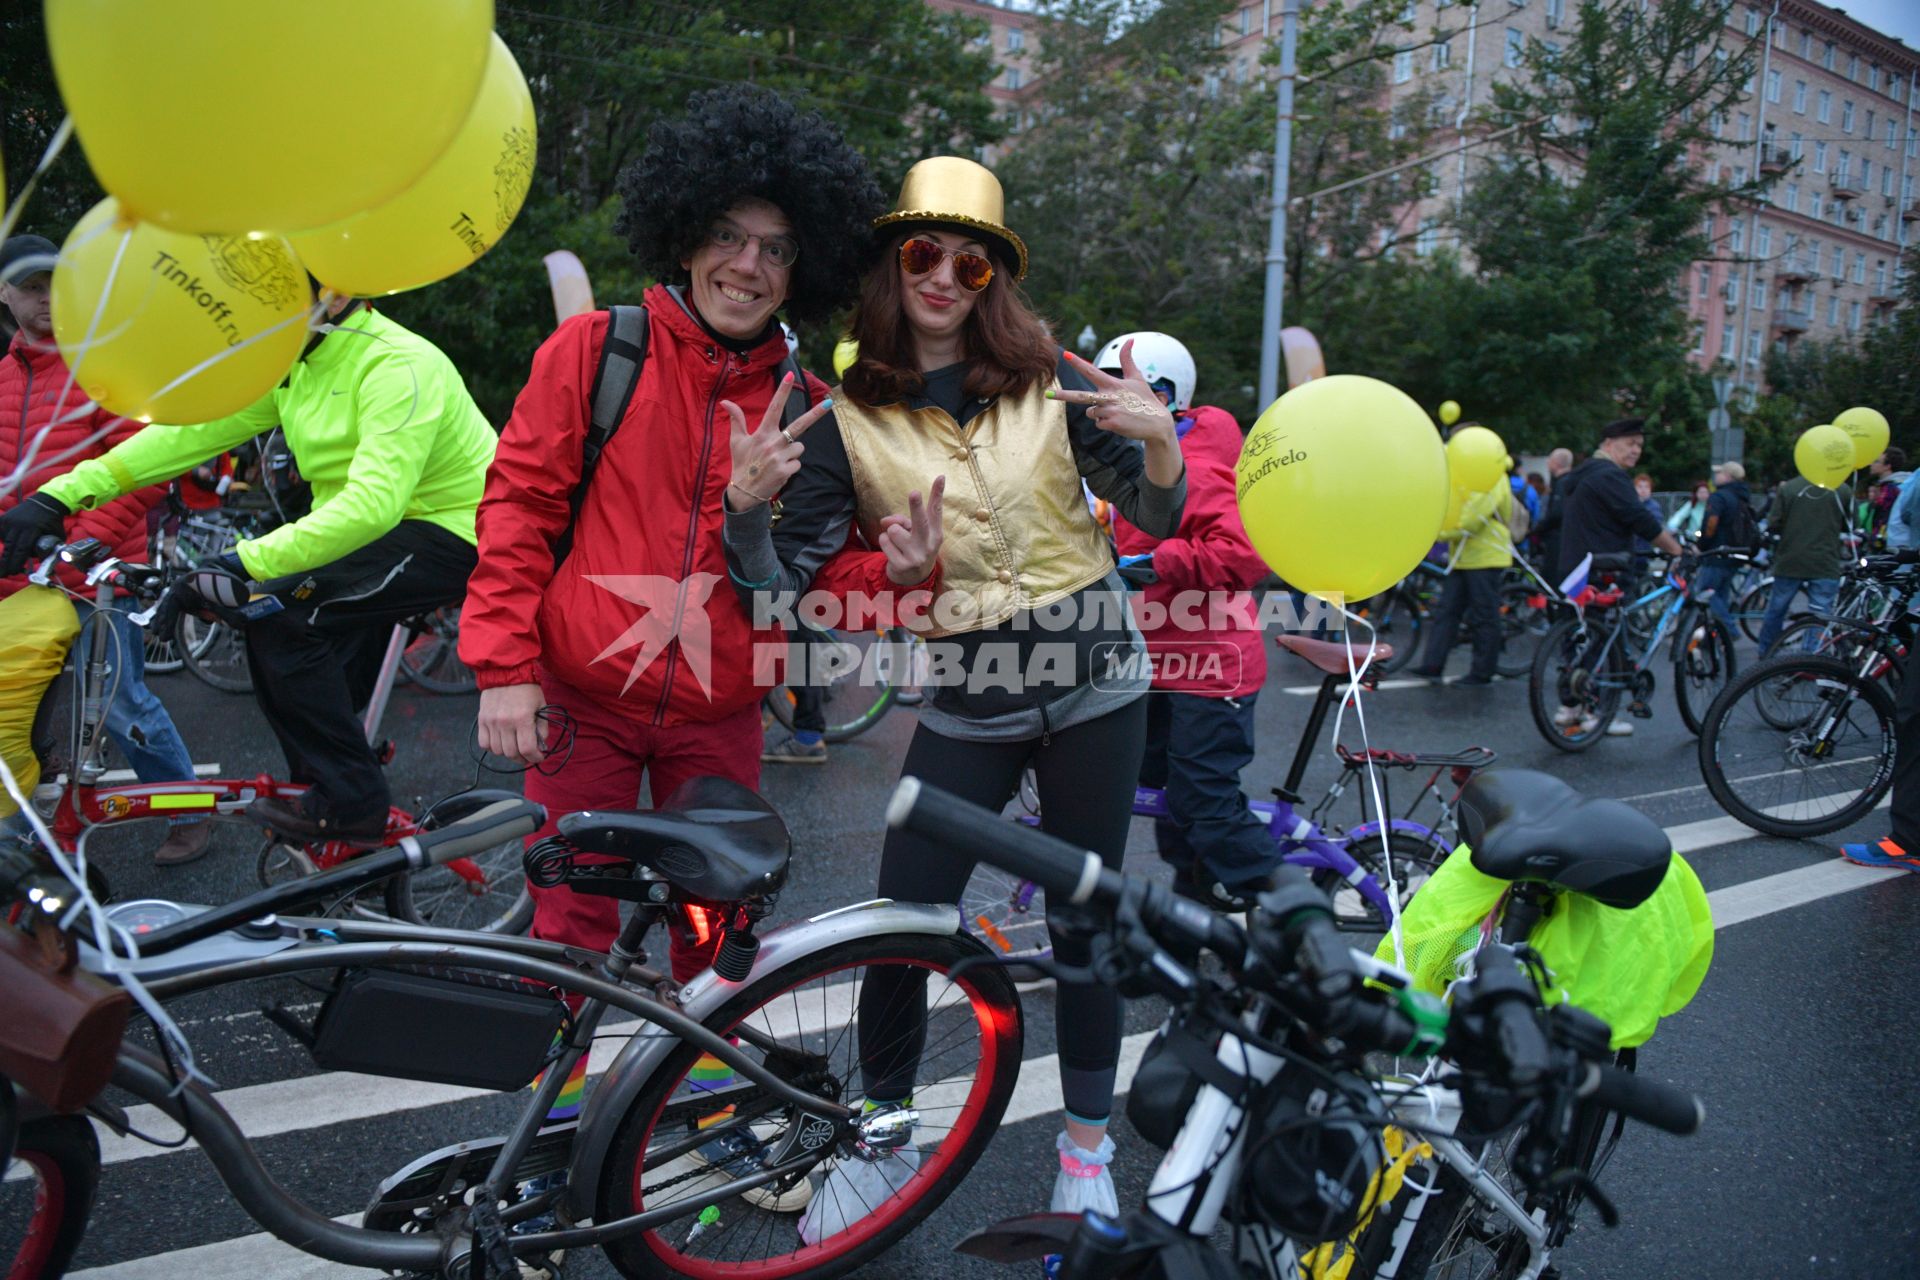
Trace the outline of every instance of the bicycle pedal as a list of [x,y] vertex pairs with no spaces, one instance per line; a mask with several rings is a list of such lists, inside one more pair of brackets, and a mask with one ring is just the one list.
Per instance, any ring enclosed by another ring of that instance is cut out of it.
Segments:
[[1634,702],[1628,707],[1629,712],[1633,717],[1644,720],[1651,719],[1653,714],[1651,707],[1644,702]]

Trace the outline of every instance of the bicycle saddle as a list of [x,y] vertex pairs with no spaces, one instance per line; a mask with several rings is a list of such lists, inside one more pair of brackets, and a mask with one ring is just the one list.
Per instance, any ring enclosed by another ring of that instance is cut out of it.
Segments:
[[[1368,659],[1367,645],[1315,640],[1291,635],[1276,636],[1276,644],[1300,657],[1327,674],[1344,675],[1350,670],[1357,670]],[[1372,656],[1375,663],[1384,662],[1393,655],[1393,646],[1383,643],[1375,643]],[[1350,649],[1352,667],[1348,666]]]
[[1614,573],[1628,572],[1634,567],[1634,557],[1631,552],[1594,554],[1589,570],[1593,574],[1609,572]]
[[707,901],[730,902],[774,892],[785,882],[792,847],[784,822],[766,801],[743,785],[711,776],[690,779],[653,811],[584,810],[561,818],[558,832],[582,851],[624,859],[658,872],[679,887]]
[[1472,865],[1484,874],[1503,880],[1537,880],[1561,890],[1583,894],[1613,908],[1633,908],[1649,898],[1663,881],[1672,854],[1668,833],[1639,811],[1617,800],[1587,798],[1553,776],[1529,770],[1498,770],[1478,774],[1463,790],[1458,805],[1462,836],[1470,846]]

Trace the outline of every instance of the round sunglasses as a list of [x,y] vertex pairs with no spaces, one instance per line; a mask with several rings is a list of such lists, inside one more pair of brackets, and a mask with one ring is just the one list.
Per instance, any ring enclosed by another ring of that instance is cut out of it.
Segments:
[[913,276],[927,275],[937,269],[943,259],[951,257],[955,281],[966,291],[978,293],[987,286],[993,275],[993,265],[986,257],[972,252],[949,249],[931,240],[915,237],[907,240],[900,246],[899,257],[902,270]]

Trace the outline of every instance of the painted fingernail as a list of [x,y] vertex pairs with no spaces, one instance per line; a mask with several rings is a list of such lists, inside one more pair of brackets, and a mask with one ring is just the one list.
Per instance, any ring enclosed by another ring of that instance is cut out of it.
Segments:
[[831,409],[834,403],[833,399],[830,396],[823,399],[820,407],[824,409]]
[[1044,399],[1056,399],[1054,390],[1049,388],[1044,393]]

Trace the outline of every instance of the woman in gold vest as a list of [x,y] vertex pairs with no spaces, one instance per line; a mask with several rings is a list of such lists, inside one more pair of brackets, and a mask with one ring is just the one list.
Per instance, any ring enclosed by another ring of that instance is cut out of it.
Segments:
[[[760,603],[819,590],[884,597],[930,589],[932,607],[906,617],[928,639],[934,678],[903,768],[996,811],[1013,797],[1024,769],[1033,768],[1046,829],[1120,866],[1143,745],[1149,675],[1109,544],[1091,516],[1082,483],[1151,535],[1170,536],[1179,526],[1186,480],[1172,417],[1129,361],[1118,379],[1057,348],[1017,287],[1027,268],[1026,246],[1004,223],[1001,185],[986,168],[965,159],[937,156],[910,170],[894,210],[876,221],[883,253],[865,278],[851,327],[860,355],[832,396],[833,413],[788,439],[775,408],[752,433],[736,413],[726,538],[735,585]],[[1107,1134],[1120,1038],[1119,998],[1111,989],[1067,985],[1056,997],[1064,1111],[1052,1209],[1116,1211]],[[909,1104],[925,1027],[924,1000],[908,979],[871,974],[861,994],[862,1067],[868,1108]],[[973,865],[935,842],[895,830],[886,835],[877,891],[898,900],[956,903]],[[835,1206],[874,1206],[911,1176],[919,1153],[910,1147],[887,1161],[840,1160],[799,1224],[811,1242],[846,1226]],[[1068,965],[1088,963],[1086,942],[1054,931],[1055,957]]]

